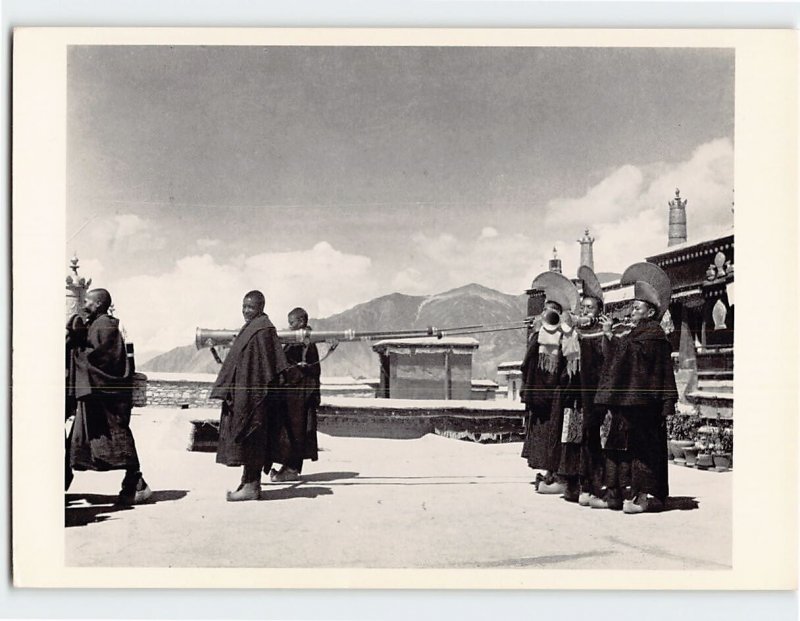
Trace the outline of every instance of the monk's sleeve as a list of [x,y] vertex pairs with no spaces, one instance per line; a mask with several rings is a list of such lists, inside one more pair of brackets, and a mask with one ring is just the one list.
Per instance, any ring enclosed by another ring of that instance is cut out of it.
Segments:
[[321,367],[318,349],[315,343],[310,343],[306,352],[306,362],[308,366],[306,367],[305,372],[307,376],[312,378],[318,383],[320,382],[321,372]]
[[111,392],[124,391],[129,388],[129,378],[125,378],[126,358],[125,345],[121,335],[115,324],[102,318],[89,327],[86,346],[77,351],[75,356],[76,370],[76,393],[78,397],[84,396],[96,391],[103,392]]
[[89,349],[87,353],[87,357],[90,364],[100,370],[110,375],[122,375],[126,353],[124,342],[119,331],[116,326],[104,322],[93,331]]
[[538,340],[534,335],[530,340],[523,360],[521,364],[521,372],[523,379],[527,376],[529,368],[532,363],[532,359],[534,359],[533,352],[538,349]]
[[663,379],[662,383],[663,389],[663,396],[662,413],[665,418],[675,412],[675,405],[678,399],[678,395],[672,361],[671,350],[670,344],[666,341],[663,341],[661,349],[662,371]]

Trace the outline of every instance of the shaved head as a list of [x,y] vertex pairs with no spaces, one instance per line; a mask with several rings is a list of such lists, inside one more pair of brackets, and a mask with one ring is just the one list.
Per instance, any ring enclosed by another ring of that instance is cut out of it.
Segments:
[[100,288],[87,291],[84,301],[83,309],[89,318],[93,319],[100,315],[107,313],[112,303],[111,295],[107,290]]
[[100,312],[106,312],[110,307],[112,303],[112,299],[110,293],[106,289],[98,288],[89,291],[86,295],[89,296],[93,296],[94,299]]
[[263,293],[257,290],[253,290],[245,294],[244,299],[249,299],[256,303],[263,310],[265,303],[265,297]]

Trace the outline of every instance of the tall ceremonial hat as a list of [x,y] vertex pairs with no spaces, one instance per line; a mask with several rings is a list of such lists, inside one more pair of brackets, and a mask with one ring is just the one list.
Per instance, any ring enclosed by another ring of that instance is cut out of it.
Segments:
[[653,305],[657,311],[657,318],[661,318],[668,308],[672,290],[669,278],[665,272],[655,264],[647,262],[641,262],[630,266],[625,271],[620,280],[620,285],[634,285],[634,299],[645,301]]
[[561,274],[553,271],[547,271],[538,275],[533,281],[531,285],[531,289],[539,289],[545,291],[545,300],[559,304],[563,311],[575,311],[579,303],[579,295],[576,287],[571,281]]
[[583,282],[583,295],[595,298],[600,302],[601,306],[604,302],[603,290],[599,281],[594,271],[589,266],[583,265],[578,269],[577,278]]

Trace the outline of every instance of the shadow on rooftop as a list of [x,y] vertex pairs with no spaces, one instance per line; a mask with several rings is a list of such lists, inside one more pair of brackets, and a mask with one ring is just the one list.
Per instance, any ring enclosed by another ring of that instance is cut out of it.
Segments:
[[326,487],[303,485],[302,482],[298,482],[288,487],[276,488],[262,486],[260,498],[261,501],[278,500],[284,500],[296,498],[315,498],[319,496],[333,495],[333,491]]
[[[141,505],[129,505],[117,504],[117,495],[111,495],[73,493],[65,493],[65,527],[85,526],[91,523],[98,523],[106,521],[116,512],[132,510]],[[159,502],[175,501],[187,496],[188,490],[159,490],[154,492],[151,497],[144,505],[155,504]],[[82,501],[87,504],[74,505]]]
[[672,496],[667,498],[663,511],[665,512],[670,511],[686,511],[699,509],[699,504],[695,497],[681,496]]
[[301,481],[306,482],[324,482],[335,481],[345,479],[351,479],[359,476],[359,472],[322,472],[306,475],[301,475]]

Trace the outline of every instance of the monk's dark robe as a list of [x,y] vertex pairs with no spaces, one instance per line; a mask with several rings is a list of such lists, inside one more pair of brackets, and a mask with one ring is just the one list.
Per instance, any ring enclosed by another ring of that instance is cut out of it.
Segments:
[[[77,401],[75,395],[75,372],[74,349],[86,342],[86,325],[78,315],[73,315],[67,323],[65,355],[65,421],[73,417],[73,424],[77,409]],[[70,427],[69,433],[65,434],[65,490],[68,490],[73,479],[73,474],[71,464],[71,448],[72,432]]]
[[[299,470],[304,459],[318,460],[317,423],[316,410],[320,402],[320,377],[321,371],[317,346],[313,343],[306,345],[302,343],[284,344],[283,350],[290,366],[285,375],[286,379],[281,391],[282,401],[281,415],[271,457],[274,461]],[[307,366],[297,366],[303,362]]]
[[70,444],[70,462],[73,470],[139,470],[139,461],[130,424],[132,404],[132,373],[129,367],[124,340],[119,330],[118,319],[102,314],[89,321],[83,334],[74,336],[70,348],[72,357],[68,385],[67,397],[74,400],[76,409]]
[[632,498],[641,493],[647,493],[664,502],[669,494],[666,418],[673,410],[678,397],[671,357],[671,345],[659,323],[652,319],[644,319],[629,334],[611,340],[608,353],[608,359],[600,378],[594,403],[608,407],[612,414],[611,428],[606,444],[606,464],[605,483],[610,488],[630,488]]
[[222,406],[216,462],[230,466],[262,466],[268,462],[268,418],[279,407],[277,389],[280,374],[286,370],[287,363],[274,326],[266,315],[262,313],[243,326],[231,345],[209,397],[222,400]]
[[599,327],[590,327],[586,329],[579,329],[579,335],[581,354],[580,374],[578,379],[580,387],[580,408],[582,412],[582,433],[580,449],[580,477],[582,490],[599,496],[604,483],[605,457],[601,444],[601,429],[607,413],[607,406],[595,404],[595,395],[604,363],[606,350],[608,343]]
[[539,347],[538,332],[534,332],[521,366],[522,382],[520,396],[526,408],[526,431],[521,455],[532,469],[541,469],[556,473],[561,463],[561,429],[563,421],[562,391],[569,383],[564,356],[560,356],[556,370],[552,372],[539,367]]

